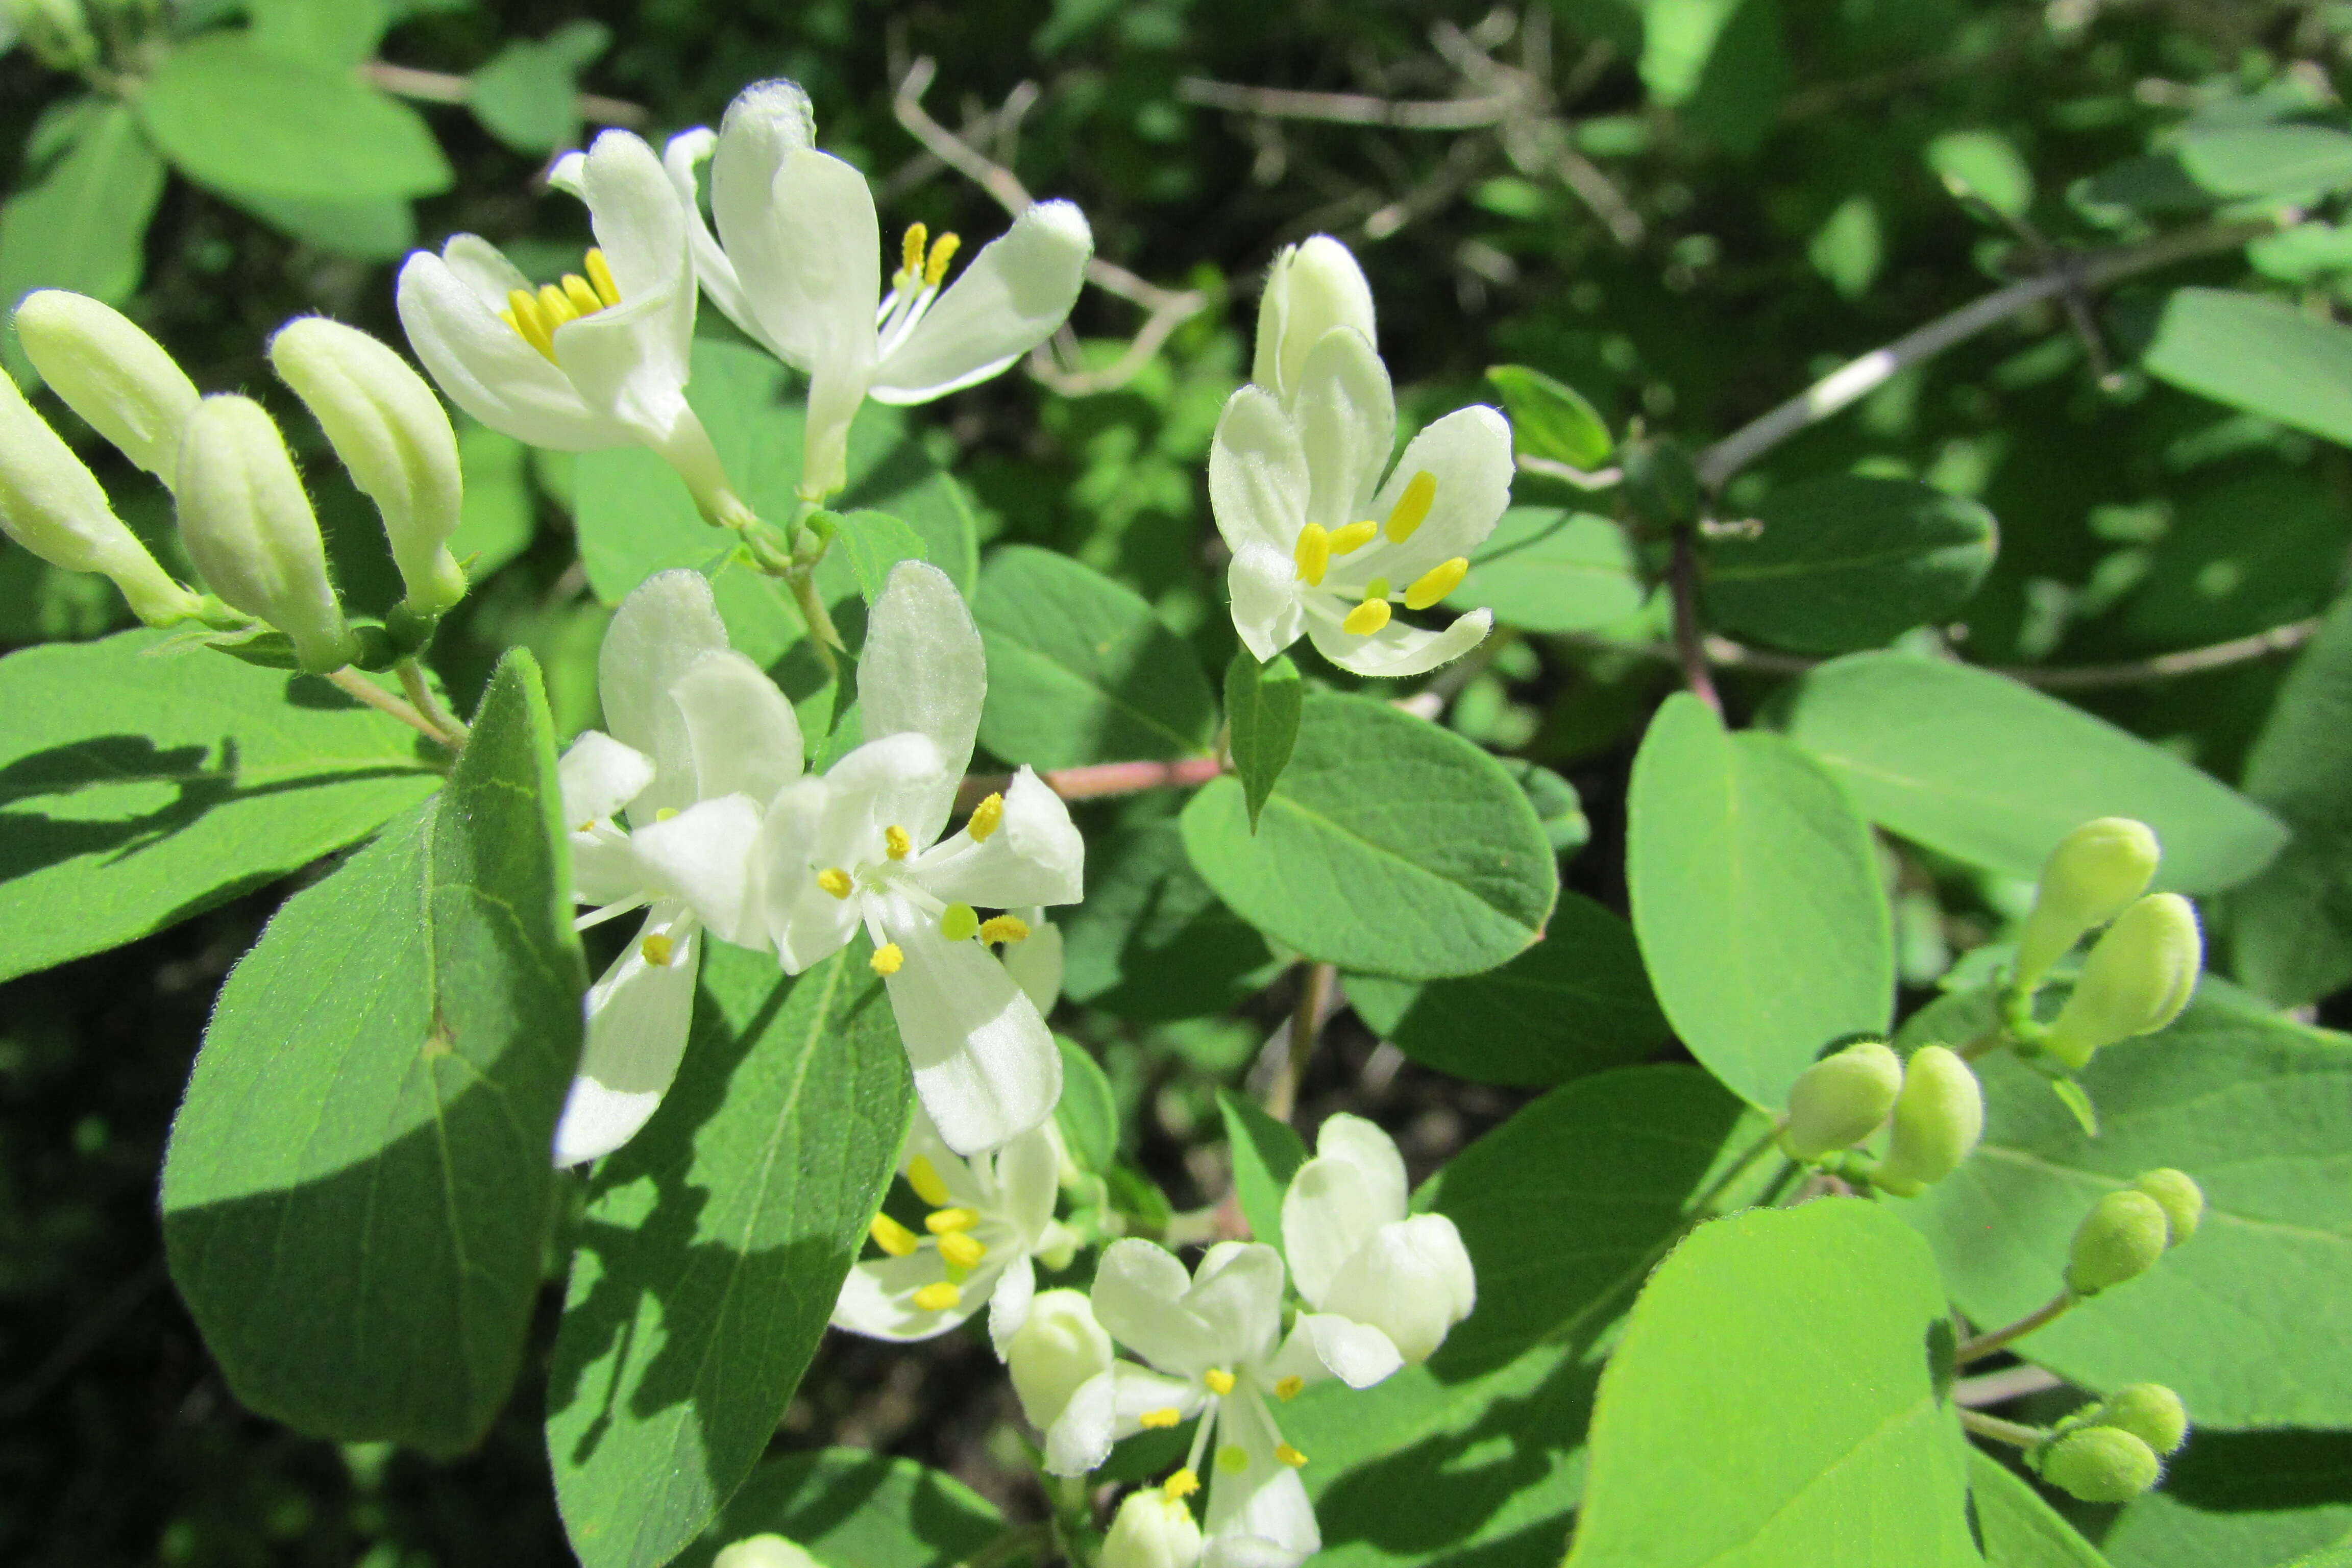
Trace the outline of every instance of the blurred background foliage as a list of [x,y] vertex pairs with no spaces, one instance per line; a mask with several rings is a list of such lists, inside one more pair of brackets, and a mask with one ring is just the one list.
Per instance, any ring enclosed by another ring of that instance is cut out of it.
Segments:
[[[1407,425],[1492,392],[1485,367],[1520,362],[1573,384],[1611,421],[1716,438],[1841,363],[2017,276],[2040,248],[2130,238],[2134,219],[2080,199],[2080,182],[2192,126],[2341,114],[2352,7],[2331,0],[1531,0],[1523,7],[1320,0],[992,0],[876,5],[840,0],[282,0],[94,1],[96,51],[78,72],[28,46],[0,60],[0,295],[56,283],[117,300],[180,356],[202,388],[280,396],[260,359],[266,333],[293,313],[322,310],[399,342],[389,282],[405,247],[472,229],[551,278],[588,243],[583,210],[541,184],[550,154],[608,121],[658,136],[715,119],[747,81],[790,75],[812,92],[823,142],[874,176],[885,222],[992,236],[1004,216],[982,187],[924,149],[893,103],[912,71],[925,111],[1036,192],[1080,201],[1105,256],[1146,280],[1175,325],[1138,374],[1121,371],[1138,303],[1090,290],[1049,378],[1081,396],[1011,376],[923,412],[924,437],[971,491],[986,538],[1062,549],[1135,586],[1219,669],[1232,649],[1202,475],[1211,428],[1245,365],[1256,281],[1279,245],[1324,229],[1349,240],[1370,274]],[[0,987],[0,1560],[29,1565],[562,1563],[530,1384],[481,1453],[457,1462],[301,1440],[235,1407],[164,1280],[153,1207],[162,1138],[215,986],[288,886],[276,886],[139,944]],[[1999,563],[1947,638],[1990,664],[2075,666],[2131,659],[2247,635],[2318,613],[2344,577],[2352,470],[2342,449],[2147,381],[2131,357],[2165,289],[2254,280],[2231,253],[2120,286],[2078,324],[2053,303],[1886,384],[1855,410],[1781,447],[1730,489],[1736,510],[1789,480],[1845,471],[1918,479],[1990,507],[2001,528]],[[1182,866],[1168,800],[1089,808],[1097,863],[1162,910],[1150,965],[1072,940],[1074,1027],[1104,1053],[1147,1168],[1181,1206],[1221,1188],[1214,1087],[1245,1073],[1283,998],[1253,1000],[1276,960]],[[1504,636],[1438,680],[1447,723],[1566,776],[1581,797],[1552,812],[1575,888],[1622,909],[1622,801],[1631,749],[1672,668],[1599,638]],[[509,644],[537,651],[566,733],[594,721],[593,658],[604,616],[575,562],[569,467],[478,428],[466,436],[476,589],[435,653],[462,700]],[[779,1441],[867,1444],[925,1458],[1026,1512],[1002,1380],[968,1334],[918,1354],[831,1342]],[[222,141],[203,95],[259,112],[236,66],[202,79],[142,30],[165,28],[215,57],[242,26],[322,94],[303,133],[334,137],[339,103],[368,129],[354,199],[286,194],[267,127]],[[1336,1028],[1307,1089],[1400,1125],[1417,1174],[1517,1104],[1516,1095],[1425,1074],[1351,1024]],[[2233,782],[2285,665],[2261,658],[2191,678],[2069,694]],[[1916,855],[1896,870],[1906,978],[1923,986],[1999,922],[2016,893]],[[124,619],[112,591],[0,547],[0,646],[100,635]],[[327,461],[309,471],[354,604],[393,596],[373,515]],[[2352,247],[2322,242],[2254,254],[2270,284],[2324,314],[2341,298]],[[79,441],[142,531],[167,545],[163,498],[99,442]],[[1521,504],[1577,505],[1577,490],[1527,475]],[[2296,1505],[2347,1512],[2343,1487]],[[1620,629],[1654,638],[1655,603]],[[1728,670],[1735,708],[1761,695]]]

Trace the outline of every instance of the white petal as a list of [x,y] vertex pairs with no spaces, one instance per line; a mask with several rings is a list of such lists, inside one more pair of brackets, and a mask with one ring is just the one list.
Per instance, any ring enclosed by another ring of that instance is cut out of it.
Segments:
[[1041,1430],[1052,1428],[1078,1389],[1111,1369],[1114,1351],[1108,1334],[1099,1326],[1085,1292],[1063,1288],[1034,1296],[1024,1321],[1003,1352],[1010,1377],[1028,1421]]
[[938,1336],[966,1321],[987,1302],[997,1266],[986,1261],[961,1286],[958,1305],[943,1310],[928,1310],[914,1305],[915,1291],[947,1279],[947,1266],[936,1249],[926,1247],[909,1255],[862,1260],[851,1266],[830,1320],[833,1326],[869,1337],[899,1342],[916,1342]]
[[1061,1088],[1061,1057],[1036,1010],[989,951],[975,941],[950,942],[940,934],[935,919],[892,921],[887,933],[904,951],[904,963],[885,980],[919,1096],[949,1147],[966,1153],[1002,1144],[1050,1117]]
[[1379,1329],[1331,1312],[1301,1314],[1294,1331],[1304,1333],[1321,1363],[1352,1388],[1367,1388],[1385,1379],[1405,1364],[1398,1347]]
[[1372,510],[1373,490],[1393,451],[1395,419],[1393,394],[1385,366],[1362,334],[1343,326],[1330,330],[1307,357],[1291,408],[1309,477],[1309,497],[1305,517],[1331,530],[1367,518],[1384,518]]
[[[586,1036],[577,1074],[556,1131],[553,1153],[558,1167],[576,1164],[607,1154],[631,1139],[652,1115],[676,1073],[688,1039],[701,941],[693,916],[677,903],[656,905],[632,943],[589,991],[585,999]],[[671,942],[665,965],[653,965],[646,959],[646,938],[657,936]]]
[[1473,1267],[1453,1222],[1442,1215],[1423,1215],[1386,1226],[1338,1272],[1324,1303],[1329,1311],[1376,1328],[1392,1342],[1408,1364],[1423,1362],[1441,1345],[1451,1327],[1475,1308],[1475,1290]]
[[625,834],[608,828],[603,831],[568,834],[572,872],[572,897],[575,903],[601,908],[616,904],[636,905],[647,901],[644,870]]
[[1282,1203],[1283,1238],[1292,1275],[1303,1298],[1319,1307],[1338,1270],[1385,1225],[1404,1218],[1407,1204],[1406,1171],[1392,1142],[1376,1125],[1345,1112],[1328,1118],[1318,1134],[1318,1154],[1295,1173]]
[[1064,801],[1025,764],[1016,773],[1003,795],[1003,817],[986,841],[973,843],[967,829],[924,853],[916,863],[916,872],[924,889],[941,900],[1002,909],[1076,903],[1084,896],[1084,843]]
[[625,130],[607,130],[599,134],[587,154],[582,196],[589,207],[594,234],[621,292],[623,305],[646,296],[681,294],[687,301],[684,339],[664,347],[682,362],[692,328],[692,292],[680,287],[692,279],[686,218],[679,194],[657,155],[641,138]]
[[1093,247],[1091,233],[1080,209],[1066,200],[1031,205],[1004,236],[986,246],[916,325],[877,365],[870,395],[882,403],[912,404],[927,401],[995,375],[1060,327],[1076,301]]
[[1329,662],[1364,677],[1402,678],[1426,672],[1453,660],[1482,642],[1492,628],[1492,611],[1483,608],[1460,616],[1443,632],[1428,631],[1394,619],[1369,637],[1345,633],[1335,616],[1307,616],[1306,627],[1316,647]]
[[1192,1279],[1174,1255],[1150,1242],[1125,1237],[1109,1245],[1100,1259],[1092,1293],[1095,1314],[1115,1339],[1172,1376],[1192,1377],[1226,1363],[1229,1350],[1186,1303]]
[[907,827],[911,845],[923,845],[913,829],[937,795],[940,771],[938,749],[926,735],[906,732],[867,742],[838,761],[824,777],[828,791],[825,810],[812,853],[814,870],[833,864],[846,868],[884,858],[887,826]]
[[596,236],[621,292],[621,303],[555,328],[552,345],[557,361],[591,406],[608,412],[648,445],[667,455],[684,426],[701,431],[684,397],[697,298],[689,247],[688,216],[675,185],[650,147],[631,132],[607,130],[597,138],[584,163],[582,190]]
[[760,333],[741,291],[736,270],[703,216],[698,167],[712,156],[719,137],[707,128],[697,127],[673,136],[664,144],[663,165],[677,193],[687,222],[694,270],[701,289],[734,324],[757,339]]
[[663,897],[683,900],[712,932],[725,941],[747,945],[759,944],[765,938],[755,850],[761,826],[761,810],[749,797],[739,794],[701,801],[669,818],[648,823],[631,834],[630,844],[650,886],[659,889]]
[[1123,1362],[1078,1386],[1046,1433],[1045,1468],[1055,1475],[1077,1475],[1099,1467],[1108,1456],[1114,1441],[1142,1431],[1141,1416],[1148,1412],[1175,1408],[1180,1422],[1195,1415],[1203,1404],[1204,1393],[1196,1382],[1170,1377]]
[[929,736],[938,748],[943,794],[919,822],[902,823],[920,844],[936,839],[951,809],[955,787],[972,753],[987,687],[983,644],[961,595],[947,574],[923,562],[898,563],[872,607],[857,669],[858,707],[865,735],[873,739],[909,731]]
[[583,731],[558,761],[563,822],[573,830],[615,815],[653,782],[656,770],[652,758],[597,730]]
[[1251,543],[1237,551],[1229,565],[1228,581],[1231,611],[1237,633],[1253,656],[1265,663],[1295,642],[1307,625],[1301,587],[1291,553],[1262,543]]
[[970,1163],[949,1147],[940,1136],[919,1100],[912,1108],[908,1136],[902,1151],[899,1169],[905,1172],[918,1156],[927,1159],[947,1190],[950,1205],[986,1211],[996,1205],[996,1186],[983,1183]]
[[440,258],[449,269],[492,315],[508,308],[511,293],[518,289],[532,290],[534,287],[527,277],[489,241],[478,236],[462,233],[451,237],[444,245]]
[[1298,1472],[1275,1457],[1281,1439],[1260,1395],[1248,1389],[1227,1400],[1221,1413],[1219,1440],[1239,1446],[1249,1462],[1239,1475],[1220,1471],[1212,1482],[1204,1522],[1209,1541],[1202,1563],[1210,1568],[1295,1568],[1321,1547],[1319,1530]]
[[683,719],[694,763],[697,795],[703,799],[740,793],[764,806],[784,784],[800,776],[803,766],[803,737],[791,701],[749,658],[730,649],[707,653],[674,682],[667,694]]
[[627,429],[585,403],[564,373],[541,354],[479,298],[474,288],[440,258],[421,251],[411,255],[399,276],[396,296],[398,312],[412,348],[447,397],[482,424],[529,444],[557,450],[583,451],[625,445],[632,438]]
[[1229,398],[1213,434],[1210,458],[1209,479],[1213,513],[1220,534],[1236,556],[1252,544],[1266,546],[1288,559],[1307,513],[1310,483],[1306,457],[1296,428],[1274,396],[1260,388],[1244,385]]
[[1065,969],[1065,941],[1061,929],[1045,918],[1042,908],[1024,912],[1031,931],[1026,941],[1001,949],[1000,961],[1043,1017],[1049,1018],[1061,995]]
[[1012,1339],[1027,1321],[1035,1295],[1035,1270],[1026,1253],[1010,1258],[989,1297],[990,1316],[989,1331],[992,1345],[1001,1362],[1008,1359]]
[[1025,1247],[1034,1248],[1054,1218],[1063,1155],[1059,1139],[1050,1121],[1008,1142],[995,1156],[996,1207],[998,1217],[1012,1226]]
[[1412,439],[1373,500],[1368,515],[1385,520],[1416,473],[1430,472],[1436,483],[1431,511],[1402,545],[1383,545],[1349,558],[1347,572],[1334,570],[1334,583],[1357,583],[1360,572],[1388,575],[1399,589],[1444,561],[1474,554],[1508,504],[1514,465],[1509,423],[1492,407],[1475,405],[1454,411],[1423,428]]
[[1221,1242],[1210,1247],[1198,1267],[1186,1305],[1213,1334],[1232,1363],[1262,1362],[1275,1353],[1280,1331],[1285,1274],[1282,1258],[1272,1247],[1260,1243]]
[[707,579],[691,570],[671,570],[648,578],[625,598],[608,626],[599,657],[600,690],[607,731],[616,740],[651,756],[656,767],[655,782],[633,803],[632,822],[651,822],[662,807],[681,808],[696,799],[693,753],[684,715],[667,694],[688,669],[708,654],[728,648],[727,634]]
[[756,853],[760,861],[768,933],[786,973],[796,974],[840,949],[855,932],[859,920],[858,900],[835,898],[817,884],[813,862],[831,795],[823,778],[804,777],[779,792],[766,812]]
[[880,293],[879,227],[870,191],[862,174],[838,158],[748,130],[749,109],[740,98],[723,123],[712,169],[712,211],[719,237],[734,265],[749,307],[770,342],[793,365],[807,371],[829,360],[869,370],[874,353],[874,321]]
[[1282,251],[1269,272],[1257,322],[1252,381],[1285,397],[1299,384],[1305,357],[1332,327],[1350,327],[1376,347],[1378,342],[1373,300],[1362,271],[1344,244],[1328,235],[1318,235]]

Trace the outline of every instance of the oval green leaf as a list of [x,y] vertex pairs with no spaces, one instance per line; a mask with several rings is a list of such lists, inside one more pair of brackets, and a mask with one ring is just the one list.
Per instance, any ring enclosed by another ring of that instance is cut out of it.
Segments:
[[1521,454],[1589,471],[1603,465],[1615,448],[1606,423],[1581,393],[1543,373],[1519,364],[1490,366],[1486,374],[1502,395],[1512,423],[1515,447]]
[[2141,362],[2147,373],[2181,389],[2340,443],[2352,445],[2352,329],[2310,315],[2285,300],[2224,289],[2189,288],[2175,290],[2167,300]]
[[1534,632],[1570,632],[1618,626],[1638,614],[1648,593],[1622,530],[1606,517],[1554,508],[1516,507],[1506,511],[1494,531],[1475,551],[1467,576],[1444,603],[1456,612],[1489,607],[1498,622]]
[[2277,812],[2294,836],[2261,875],[2235,890],[2231,900],[2232,949],[2242,977],[2275,1002],[2291,1006],[2318,1000],[2352,980],[2352,789],[2346,786],[2352,778],[2352,596],[2340,601],[2286,679],[2249,760],[2244,779],[2247,795]]

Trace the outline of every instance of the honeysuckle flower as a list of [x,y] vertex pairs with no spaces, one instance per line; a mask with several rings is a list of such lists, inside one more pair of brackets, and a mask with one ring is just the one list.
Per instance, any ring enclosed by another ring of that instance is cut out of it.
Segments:
[[919,1107],[900,1168],[907,1184],[929,1209],[921,1235],[881,1213],[872,1221],[871,1237],[883,1256],[853,1264],[831,1319],[834,1326],[875,1338],[915,1342],[948,1331],[988,1306],[990,1340],[1001,1361],[1009,1358],[1010,1345],[1028,1320],[1036,1293],[1034,1256],[1058,1253],[1066,1262],[1076,1238],[1054,1218],[1063,1153],[1051,1120],[968,1162],[950,1150]]
[[884,977],[923,1106],[948,1148],[964,1155],[998,1146],[1045,1121],[1060,1093],[1061,1058],[1037,1008],[991,948],[1024,940],[1032,928],[1019,914],[978,912],[1076,902],[1082,895],[1084,847],[1064,803],[1028,768],[980,804],[959,832],[941,838],[975,741],[987,679],[981,639],[960,594],[943,573],[918,561],[898,563],[874,605],[857,678],[865,742],[824,774],[796,781],[769,803],[758,856],[769,935],[786,971],[796,973],[840,949],[862,925],[874,941],[873,968]]
[[1079,1387],[1110,1369],[1115,1360],[1113,1342],[1094,1314],[1088,1296],[1077,1289],[1057,1289],[1037,1294],[1024,1321],[1003,1348],[1003,1358],[1025,1417],[1042,1432],[1051,1428]]
[[1251,380],[1289,407],[1299,387],[1308,353],[1331,328],[1345,326],[1354,329],[1376,350],[1378,343],[1375,308],[1367,281],[1348,247],[1330,236],[1318,234],[1297,245],[1284,247],[1270,268],[1258,315]]
[[1294,1331],[1307,1335],[1321,1361],[1351,1387],[1369,1387],[1402,1367],[1425,1361],[1475,1304],[1475,1271],[1453,1221],[1437,1214],[1408,1216],[1406,1173],[1393,1142],[1374,1123],[1342,1112],[1326,1121],[1318,1135],[1317,1154],[1296,1172],[1283,1201],[1282,1226],[1293,1280],[1314,1311],[1300,1315]]
[[562,756],[558,772],[572,852],[575,900],[596,908],[577,921],[583,928],[646,908],[642,929],[587,994],[584,1050],[555,1136],[554,1159],[562,1166],[593,1159],[624,1144],[651,1116],[674,1076],[686,1046],[705,928],[725,940],[763,946],[755,852],[765,803],[802,773],[803,739],[791,704],[752,661],[731,650],[708,582],[693,571],[669,571],[649,578],[624,600],[605,635],[598,669],[607,732],[585,731]]
[[19,344],[54,393],[134,463],[171,488],[184,422],[200,402],[200,394],[184,372],[156,341],[119,311],[97,300],[66,290],[42,289],[26,296],[14,316]]
[[708,435],[684,395],[698,296],[689,246],[689,213],[651,148],[629,132],[607,131],[585,153],[567,155],[551,174],[551,182],[585,202],[599,247],[587,252],[582,272],[537,289],[488,241],[466,233],[452,237],[439,254],[414,252],[403,267],[397,289],[398,311],[415,353],[451,400],[485,425],[534,446],[578,452],[641,443],[665,458],[684,479],[704,516],[714,522],[740,522],[751,515],[732,491]]
[[[813,501],[844,488],[849,426],[866,397],[900,405],[927,402],[996,375],[1059,327],[1075,303],[1092,249],[1091,233],[1080,210],[1066,200],[1034,203],[950,286],[945,279],[961,241],[950,233],[932,240],[919,223],[907,230],[887,295],[882,289],[878,218],[866,178],[854,166],[813,148],[814,119],[807,96],[795,83],[777,79],[749,87],[730,104],[719,132],[690,131],[667,144],[666,160],[693,228],[696,270],[714,303],[746,332],[811,379],[800,494]],[[710,162],[710,203],[718,237],[701,228],[695,168],[707,156]]]
[[1101,1465],[1118,1438],[1200,1417],[1187,1461],[1163,1486],[1163,1496],[1180,1500],[1209,1479],[1206,1563],[1213,1568],[1294,1568],[1320,1547],[1319,1531],[1297,1471],[1307,1457],[1283,1440],[1268,1401],[1286,1402],[1323,1372],[1302,1334],[1280,1337],[1285,1276],[1281,1255],[1264,1244],[1228,1242],[1211,1247],[1192,1276],[1173,1255],[1149,1242],[1124,1238],[1105,1249],[1092,1292],[1095,1313],[1114,1339],[1143,1357],[1148,1368],[1120,1362],[1076,1390],[1046,1436],[1046,1467],[1055,1474],[1077,1475]]
[[1462,616],[1443,631],[1423,630],[1392,618],[1391,605],[1420,612],[1436,606],[1466,575],[1469,552],[1488,535],[1507,502],[1513,463],[1509,426],[1500,412],[1480,405],[1456,410],[1420,431],[1390,471],[1396,414],[1389,374],[1367,337],[1351,326],[1335,324],[1306,352],[1287,398],[1257,385],[1244,385],[1226,403],[1212,443],[1209,488],[1216,524],[1233,556],[1228,575],[1232,614],[1242,640],[1257,658],[1268,660],[1305,634],[1329,661],[1361,676],[1401,677],[1422,673],[1458,657],[1486,637],[1493,617],[1485,608]]
[[1105,1538],[1098,1559],[1099,1568],[1193,1568],[1202,1555],[1202,1536],[1187,1503],[1158,1488],[1148,1488],[1133,1493],[1124,1500]]

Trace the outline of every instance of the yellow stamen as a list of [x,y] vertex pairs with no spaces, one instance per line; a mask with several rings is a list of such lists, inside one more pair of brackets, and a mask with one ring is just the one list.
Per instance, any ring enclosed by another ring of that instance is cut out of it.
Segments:
[[[1139,1417],[1139,1426],[1148,1429],[1160,1429],[1171,1428],[1180,1423],[1182,1415],[1177,1407],[1170,1406],[1143,1412]],[[1186,1471],[1179,1471],[1180,1475],[1190,1474]]]
[[1024,940],[1031,934],[1030,928],[1025,921],[1010,914],[999,914],[982,923],[979,931],[982,942],[989,943],[1016,943]]
[[579,824],[574,832],[584,833],[592,831],[595,825],[594,820],[591,819]]
[[1294,557],[1297,578],[1311,585],[1319,585],[1328,569],[1330,552],[1328,532],[1321,525],[1310,522],[1303,527],[1294,547]]
[[1378,632],[1389,623],[1391,613],[1386,599],[1368,598],[1349,614],[1342,621],[1342,629],[1350,635],[1368,636]]
[[1001,825],[1004,811],[1003,796],[999,793],[992,793],[975,807],[967,824],[967,833],[975,843],[984,843]]
[[656,821],[667,821],[675,817],[679,814],[677,808],[670,806],[666,806],[656,809]]
[[561,285],[568,301],[578,316],[584,317],[595,314],[604,308],[604,302],[588,280],[577,274],[567,274],[561,279]]
[[621,301],[621,292],[608,262],[601,248],[592,247],[584,254],[583,264],[588,279],[604,307],[617,306]]
[[868,963],[874,973],[887,978],[899,972],[905,962],[904,950],[897,943],[886,943],[875,951]]
[[1348,554],[1370,542],[1380,532],[1380,524],[1370,521],[1360,521],[1328,532],[1328,549],[1333,556]]
[[942,937],[950,942],[961,942],[971,939],[979,931],[981,922],[975,910],[968,903],[950,903],[941,915],[940,927]]
[[530,290],[519,289],[509,291],[509,310],[501,316],[528,342],[545,357],[552,361],[551,327],[541,312],[536,297]]
[[1203,1382],[1212,1392],[1221,1396],[1232,1394],[1235,1382],[1234,1375],[1231,1372],[1221,1368],[1213,1368],[1203,1373]]
[[968,1207],[950,1206],[939,1208],[926,1216],[925,1226],[932,1235],[941,1235],[969,1229],[978,1223],[980,1217],[977,1212]]
[[1215,1454],[1215,1463],[1218,1470],[1230,1474],[1239,1474],[1248,1468],[1249,1461],[1247,1452],[1235,1443],[1220,1446]]
[[1435,476],[1423,469],[1412,476],[1388,517],[1385,530],[1388,539],[1393,542],[1403,542],[1423,524],[1432,509],[1436,487]]
[[1305,1385],[1303,1378],[1297,1375],[1291,1375],[1281,1378],[1275,1385],[1274,1391],[1280,1401],[1286,1403],[1294,1399],[1302,1392]]
[[948,1187],[933,1164],[925,1155],[918,1154],[908,1162],[906,1173],[908,1184],[922,1201],[936,1207],[947,1205],[952,1201]]
[[908,281],[920,275],[924,263],[929,231],[924,224],[918,222],[908,226],[902,241],[902,265],[899,276]]
[[1200,1489],[1201,1483],[1196,1474],[1190,1468],[1181,1468],[1170,1476],[1161,1488],[1163,1498],[1171,1502],[1180,1501]]
[[961,243],[959,237],[952,232],[943,234],[931,246],[929,259],[924,270],[924,282],[927,287],[935,288],[940,284]]
[[1407,590],[1404,602],[1408,608],[1417,611],[1426,609],[1441,601],[1461,584],[1466,574],[1468,564],[1466,558],[1457,556],[1437,565],[1414,581]]
[[562,288],[555,284],[546,284],[538,290],[537,300],[551,325],[551,336],[553,328],[565,324],[577,318],[578,313]]
[[962,1232],[951,1232],[940,1237],[939,1249],[943,1258],[955,1267],[966,1269],[976,1268],[986,1255],[986,1247],[974,1237]]
[[1286,1466],[1297,1468],[1305,1466],[1307,1462],[1307,1457],[1299,1450],[1286,1442],[1279,1443],[1275,1452],[1278,1461]]
[[906,859],[911,849],[911,837],[903,827],[895,825],[885,827],[886,850],[889,859],[898,860]]
[[673,954],[674,945],[672,939],[667,935],[656,933],[645,936],[640,945],[641,954],[647,964],[654,967],[667,967]]
[[846,900],[854,889],[854,883],[848,873],[840,868],[830,868],[817,874],[816,880],[821,889],[837,899]]
[[961,1289],[956,1284],[947,1281],[939,1281],[923,1287],[913,1293],[912,1301],[918,1309],[927,1311],[943,1311],[952,1310],[961,1304]]
[[886,1215],[877,1214],[869,1227],[869,1235],[878,1247],[890,1257],[904,1257],[911,1255],[919,1245],[918,1238],[908,1227]]

